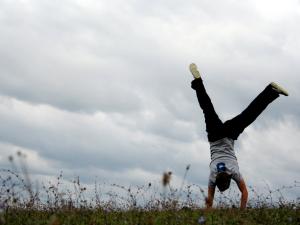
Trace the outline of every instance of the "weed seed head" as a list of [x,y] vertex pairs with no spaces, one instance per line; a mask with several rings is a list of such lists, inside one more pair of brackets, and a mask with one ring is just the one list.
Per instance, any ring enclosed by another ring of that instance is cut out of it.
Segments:
[[189,170],[191,165],[189,165],[191,164],[187,165],[186,170],[188,171]]
[[164,172],[162,179],[162,183],[164,187],[168,185],[169,185],[171,178],[172,172],[170,171],[168,172]]

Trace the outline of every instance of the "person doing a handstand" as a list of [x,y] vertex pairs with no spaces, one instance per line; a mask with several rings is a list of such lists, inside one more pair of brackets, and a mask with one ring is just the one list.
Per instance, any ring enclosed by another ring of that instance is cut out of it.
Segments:
[[236,155],[234,151],[234,142],[247,126],[248,126],[262,113],[265,108],[281,94],[287,96],[289,94],[281,87],[272,81],[250,104],[242,113],[231,119],[224,122],[222,122],[215,111],[212,103],[207,93],[203,84],[203,81],[196,65],[192,63],[189,68],[195,79],[191,82],[191,86],[196,92],[197,98],[204,115],[208,140],[210,144],[211,161],[210,166],[210,172],[208,186],[208,195],[206,199],[206,204],[207,208],[212,208],[216,185],[221,193],[229,188],[231,180],[232,179],[236,182],[238,187],[241,192],[241,197],[240,208],[244,209],[246,206],[248,197],[248,193],[245,181],[240,173]]

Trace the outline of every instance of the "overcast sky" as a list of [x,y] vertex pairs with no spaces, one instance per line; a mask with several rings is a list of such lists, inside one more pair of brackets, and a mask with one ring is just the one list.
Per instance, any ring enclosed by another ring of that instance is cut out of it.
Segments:
[[[274,81],[289,90],[290,96],[277,98],[258,119],[241,135],[236,143],[236,151],[241,171],[248,185],[264,186],[267,182],[272,188],[292,184],[296,180],[300,181],[300,153],[299,149],[300,127],[300,28],[300,0],[193,0],[189,1],[167,0],[23,0],[0,0],[0,168],[9,168],[8,156],[20,151],[26,154],[31,173],[41,178],[54,176],[63,171],[66,177],[80,176],[85,183],[93,183],[96,177],[100,180],[122,184],[144,184],[150,182],[158,182],[163,171],[171,170],[179,180],[183,176],[186,165],[192,164],[187,179],[191,183],[206,187],[209,170],[210,156],[203,117],[194,92],[190,87],[192,77],[188,70],[189,63],[195,62],[202,73],[203,79],[217,111],[222,120],[227,120],[240,113],[269,82]],[[299,189],[294,193],[299,197]]]

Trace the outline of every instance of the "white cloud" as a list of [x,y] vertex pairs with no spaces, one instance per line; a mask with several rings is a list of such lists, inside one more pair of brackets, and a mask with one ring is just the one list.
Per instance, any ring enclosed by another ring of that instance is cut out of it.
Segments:
[[240,148],[238,152],[241,167],[249,181],[251,183],[256,185],[266,181],[274,187],[278,187],[282,185],[291,185],[295,180],[299,181],[300,177],[299,176],[300,164],[299,153],[297,147],[298,140],[300,136],[300,131],[299,124],[295,122],[296,118],[292,117],[288,117],[281,121],[276,120],[268,121],[270,123],[265,127],[251,127],[247,129],[247,135],[242,139]]
[[60,164],[50,159],[46,159],[40,156],[37,151],[14,145],[6,143],[0,143],[0,164],[5,167],[14,171],[22,174],[26,172],[22,166],[25,166],[25,169],[31,174],[40,174],[46,176],[50,174],[56,174],[60,165]]
[[285,19],[288,17],[295,15],[299,15],[300,11],[300,4],[298,0],[287,0],[289,1],[277,0],[274,1],[270,0],[264,0],[260,1],[255,1],[255,8],[258,12],[262,18],[266,19],[273,22],[277,22]]

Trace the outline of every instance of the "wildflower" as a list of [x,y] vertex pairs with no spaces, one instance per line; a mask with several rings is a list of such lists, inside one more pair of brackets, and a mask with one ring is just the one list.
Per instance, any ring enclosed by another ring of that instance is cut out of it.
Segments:
[[198,220],[198,223],[201,224],[205,224],[206,220],[204,216],[200,216]]
[[170,182],[172,173],[171,171],[167,172],[166,172],[163,174],[162,181],[163,186],[167,186]]

